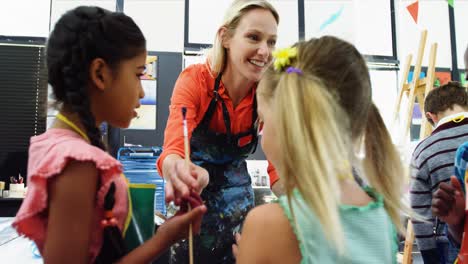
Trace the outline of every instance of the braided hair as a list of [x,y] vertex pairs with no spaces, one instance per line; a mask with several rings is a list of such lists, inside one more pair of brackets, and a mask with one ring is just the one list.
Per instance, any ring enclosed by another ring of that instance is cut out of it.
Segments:
[[[95,260],[95,264],[106,263],[113,263],[122,257],[127,254],[128,251],[121,233],[119,228],[114,224],[108,223],[110,224],[106,224],[103,230],[103,242],[99,253]],[[104,221],[113,222],[112,218],[114,218],[112,214],[112,210],[114,206],[115,200],[115,194],[116,188],[115,183],[112,182],[108,192],[105,196],[104,201],[104,209],[106,212],[110,212],[111,215],[106,217]]]
[[90,64],[95,58],[102,58],[112,69],[116,70],[121,61],[133,58],[145,50],[146,42],[142,32],[132,19],[124,14],[113,12],[97,7],[81,6],[67,12],[59,19],[49,37],[47,47],[47,56],[48,82],[52,86],[54,97],[60,105],[78,114],[92,145],[105,150],[100,131],[96,124],[94,115],[91,111],[88,85]]

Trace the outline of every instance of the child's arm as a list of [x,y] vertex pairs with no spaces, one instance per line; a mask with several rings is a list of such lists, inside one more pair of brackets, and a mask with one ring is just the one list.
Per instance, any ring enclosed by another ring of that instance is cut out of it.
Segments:
[[83,162],[71,161],[60,175],[56,176],[49,184],[48,219],[46,236],[43,255],[44,263],[85,263],[89,262],[89,248],[97,188],[98,172],[93,162]]
[[192,223],[193,233],[195,234],[199,233],[203,214],[207,211],[206,206],[202,205],[196,207],[189,212],[182,214],[178,214],[165,222],[158,230],[156,234],[149,240],[122,258],[118,263],[149,263],[168,249],[174,243],[188,236],[188,231],[190,223]]
[[[93,162],[84,162],[72,161],[66,167],[62,173],[56,177],[49,185],[49,213],[43,257],[45,263],[89,263],[89,249],[96,197],[98,177],[98,172]],[[201,200],[192,205],[194,209],[187,213],[180,213],[170,219],[160,227],[156,235],[145,243],[122,258],[119,263],[149,263],[166,250],[175,242],[187,236],[190,222],[192,222],[194,233],[199,233],[202,217],[206,210],[205,205],[195,206],[201,203]]]
[[458,180],[455,176],[451,176],[450,183],[440,183],[438,190],[434,193],[433,197],[432,206],[432,211],[434,215],[438,217],[443,221],[448,224],[450,233],[452,237],[456,242],[460,243],[462,237],[464,225],[465,207],[465,199],[460,182]]
[[281,207],[277,204],[268,204],[257,207],[250,211],[245,221],[242,234],[242,238],[239,243],[238,248],[238,252],[236,258],[238,264],[249,263],[299,263],[301,259],[301,255],[299,249],[298,242],[288,220],[285,215]]

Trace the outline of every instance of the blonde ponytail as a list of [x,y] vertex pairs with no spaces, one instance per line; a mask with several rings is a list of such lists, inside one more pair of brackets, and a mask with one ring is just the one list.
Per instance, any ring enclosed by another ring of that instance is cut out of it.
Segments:
[[[369,72],[364,58],[352,44],[332,36],[326,36],[298,44],[299,50],[299,62],[305,73],[314,75],[321,79],[327,88],[337,99],[351,124],[350,128],[351,138],[354,146],[358,146],[363,139],[365,155],[363,162],[363,172],[361,176],[367,179],[371,186],[384,197],[385,208],[390,216],[394,225],[403,232],[402,224],[399,215],[403,212],[413,215],[410,209],[405,206],[401,200],[405,176],[399,154],[393,143],[376,106],[372,102],[372,90]],[[352,161],[356,160],[353,153]],[[330,54],[333,54],[333,59],[330,59]],[[361,164],[352,164],[356,167]],[[358,153],[363,149],[357,149]]]
[[[326,237],[337,249],[340,254],[344,251],[344,237],[339,215],[340,194],[341,190],[339,184],[340,176],[351,172],[348,161],[357,161],[354,154],[355,146],[363,139],[365,154],[363,162],[363,175],[377,192],[383,196],[385,208],[398,230],[403,231],[399,213],[403,211],[411,214],[409,209],[404,206],[401,199],[404,174],[400,157],[391,140],[390,136],[376,107],[372,102],[372,91],[369,73],[364,59],[352,44],[334,37],[326,36],[295,44],[297,55],[278,62],[277,72],[272,66],[267,70],[260,83],[257,93],[270,103],[278,129],[277,133],[281,151],[277,167],[284,182],[286,192],[290,202],[294,204],[293,190],[297,188],[306,203],[310,207],[321,223]],[[301,235],[300,228],[296,224],[299,240]],[[330,59],[332,53],[334,58]]]
[[[351,170],[345,163],[347,152],[347,135],[342,131],[347,131],[348,124],[341,109],[333,97],[324,87],[320,80],[312,76],[299,75],[295,73],[290,74],[281,74],[272,103],[279,129],[278,134],[280,147],[284,153],[281,156],[279,171],[285,182],[285,187],[289,200],[293,199],[292,194],[293,189],[297,188],[306,203],[313,211],[323,227],[327,239],[335,245],[339,252],[344,252],[344,240],[339,215],[340,190],[338,177]],[[258,92],[261,97],[262,89]]]
[[402,180],[404,172],[399,154],[393,143],[389,133],[379,112],[376,106],[372,103],[369,112],[366,124],[364,138],[364,143],[365,157],[363,163],[367,178],[371,186],[384,196],[384,201],[385,207],[393,222],[401,232],[404,228],[400,219],[400,212],[404,211],[411,214],[409,209],[404,207],[401,201],[402,189]]

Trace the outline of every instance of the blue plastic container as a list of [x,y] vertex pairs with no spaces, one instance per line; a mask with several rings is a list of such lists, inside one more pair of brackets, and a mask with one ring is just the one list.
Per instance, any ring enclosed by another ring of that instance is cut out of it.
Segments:
[[165,185],[165,181],[158,173],[156,169],[156,162],[163,149],[159,147],[123,147],[118,150],[117,158],[123,165],[124,174],[131,183],[151,183],[156,185],[155,198],[155,204],[154,209],[160,212],[164,215],[166,215],[165,197],[164,189]]

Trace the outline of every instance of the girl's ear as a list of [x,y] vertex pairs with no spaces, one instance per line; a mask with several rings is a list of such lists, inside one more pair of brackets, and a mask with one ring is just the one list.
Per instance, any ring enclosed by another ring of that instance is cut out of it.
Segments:
[[102,91],[103,91],[109,86],[109,82],[112,80],[112,73],[109,67],[106,62],[102,59],[100,58],[95,58],[91,63],[89,69],[89,76],[92,83],[96,88]]

